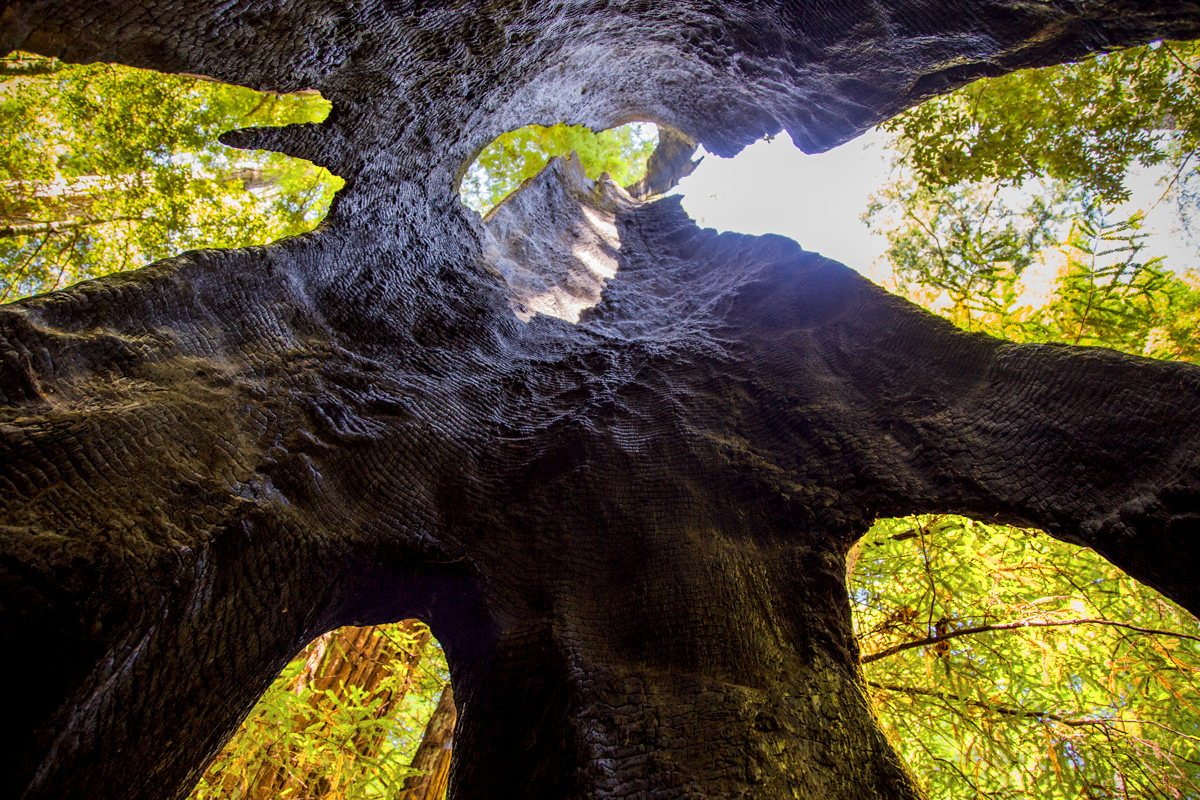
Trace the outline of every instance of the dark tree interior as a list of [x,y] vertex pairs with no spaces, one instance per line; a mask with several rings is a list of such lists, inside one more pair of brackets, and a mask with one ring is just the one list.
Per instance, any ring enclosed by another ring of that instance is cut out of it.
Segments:
[[[456,181],[473,154],[500,133],[534,122],[610,126],[638,118],[672,126],[722,155],[785,129],[806,150],[828,149],[924,98],[980,77],[1159,39],[1200,37],[1200,3],[1093,0],[786,2],[531,2],[15,0],[0,9],[0,48],[188,73],[279,92],[315,87],[335,105],[326,123],[227,134],[229,145],[275,149],[325,165],[348,182],[316,233],[241,251],[200,251],[0,308],[0,636],[24,654],[3,664],[12,697],[0,795],[29,798],[179,798],[276,673],[310,638],[339,625],[427,619],[449,656],[460,715],[451,786],[453,798],[911,798],[918,792],[876,726],[861,684],[844,585],[844,552],[877,516],[939,510],[1022,523],[1087,546],[1195,612],[1200,609],[1200,370],[1088,348],[1018,345],[960,331],[785,238],[719,234],[696,227],[673,200],[642,202],[560,160],[485,223],[458,203]],[[531,314],[549,294],[582,310],[578,323]]]

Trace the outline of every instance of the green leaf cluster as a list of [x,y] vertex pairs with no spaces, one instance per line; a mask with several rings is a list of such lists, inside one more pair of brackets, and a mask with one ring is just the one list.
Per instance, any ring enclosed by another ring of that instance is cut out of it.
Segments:
[[913,109],[883,126],[896,134],[897,159],[890,182],[875,195],[863,219],[886,234],[895,288],[967,329],[982,330],[1021,341],[1054,341],[1111,347],[1158,357],[1193,359],[1200,355],[1200,277],[1174,272],[1161,256],[1151,255],[1142,226],[1147,210],[1118,213],[1115,204],[1127,198],[1126,180],[1133,166],[1155,166],[1166,175],[1161,203],[1174,196],[1185,228],[1192,217],[1200,142],[1200,44],[1162,43],[1053,68],[1028,71],[977,83]]
[[956,92],[932,99],[880,126],[898,135],[920,184],[936,188],[961,182],[1010,181],[1018,183],[1035,176],[1073,184],[1108,203],[1128,198],[1125,177],[1133,165],[1187,164],[1200,146],[1200,47],[1196,42],[1160,42],[1155,45],[1111,53],[1061,67],[1022,71],[995,79],[979,81]]
[[330,105],[313,92],[281,97],[191,77],[168,75],[107,64],[73,65],[17,52],[0,61],[0,302],[46,291],[85,279],[132,268],[188,249],[259,244],[311,229],[324,215],[341,181],[309,163],[275,154],[234,150],[218,143],[218,134],[236,128],[318,121],[326,116]]
[[492,209],[529,179],[537,175],[552,158],[577,153],[588,176],[594,180],[606,172],[618,184],[624,186],[634,183],[645,173],[647,162],[657,143],[657,128],[649,123],[631,123],[596,133],[584,126],[557,125],[550,127],[532,125],[502,135],[485,148],[468,169],[460,187],[464,204],[481,214]]
[[[1200,797],[1200,627],[1196,619],[1092,553],[1029,531],[949,516],[881,520],[855,548],[850,590],[868,680],[884,727],[931,797],[1045,798]],[[1163,197],[1193,204],[1200,111],[1195,68],[1200,46],[1165,43],[1074,64],[983,81],[919,107],[883,126],[896,134],[900,158],[887,185],[875,195],[864,219],[887,236],[895,289],[963,327],[1021,341],[1103,346],[1152,357],[1191,360],[1200,359],[1200,277],[1179,274],[1151,250],[1141,213],[1116,214],[1130,168],[1156,165],[1166,174]]]
[[894,181],[875,196],[867,213],[868,224],[885,232],[894,289],[968,330],[979,330],[1020,341],[1104,346],[1154,357],[1191,360],[1200,357],[1200,275],[1171,272],[1163,257],[1150,255],[1141,211],[1127,218],[1113,218],[1103,207],[1082,201],[1078,193],[1058,182],[1043,184],[1039,193],[988,182],[932,189],[903,179]]
[[[850,587],[856,626],[865,661],[864,672],[886,731],[933,797],[1056,798],[1195,797],[1200,792],[1200,627],[1191,615],[1120,572],[1090,550],[1068,545],[1036,533],[949,516],[928,516],[879,522],[862,542]],[[899,645],[910,648],[885,654]]]
[[[443,653],[436,641],[431,640],[422,648],[417,669],[412,673],[400,659],[390,659],[381,664],[388,672],[369,693],[360,687],[340,685],[334,691],[301,679],[307,664],[304,652],[291,662],[269,688],[189,796],[189,800],[250,800],[267,772],[281,771],[291,779],[270,785],[284,785],[279,800],[324,796],[347,800],[387,800],[397,795],[412,771],[410,763],[450,674]],[[399,626],[380,626],[397,651],[413,647],[416,635],[405,636]],[[363,738],[384,739],[372,756],[366,758],[358,744]],[[382,714],[381,710],[392,696],[403,696],[399,707]]]

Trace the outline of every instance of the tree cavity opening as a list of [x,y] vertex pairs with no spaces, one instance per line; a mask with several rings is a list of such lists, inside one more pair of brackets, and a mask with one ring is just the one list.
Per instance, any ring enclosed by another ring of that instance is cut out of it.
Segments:
[[604,285],[616,275],[620,241],[616,221],[617,208],[645,194],[647,168],[660,145],[659,129],[651,123],[633,123],[596,133],[583,126],[530,126],[501,135],[482,151],[466,171],[460,187],[462,203],[485,216],[486,258],[508,284],[513,312],[526,323],[539,314],[577,324],[583,312],[599,303]]
[[219,144],[218,136],[227,130],[323,121],[332,107],[316,90],[277,96],[204,79],[102,63],[78,65],[17,51],[0,60],[0,303],[49,291],[103,275],[132,269],[189,249],[240,247],[265,243],[311,230],[323,219],[342,180],[307,161],[264,151],[242,151]]
[[1192,752],[1198,729],[1194,708],[1200,707],[1200,623],[1190,614],[1090,550],[1036,532],[949,515],[926,515],[878,521],[852,548],[847,559],[847,582],[865,680],[884,730],[931,797],[988,796],[1055,797],[1106,796],[1191,796],[1197,789]]
[[460,186],[460,197],[464,205],[480,214],[487,214],[529,180],[538,175],[553,158],[576,154],[588,177],[595,181],[605,173],[620,186],[630,186],[645,175],[649,158],[660,140],[657,126],[648,122],[633,122],[596,133],[585,126],[571,126],[561,123],[550,127],[531,125],[501,135],[484,148],[466,170]]
[[361,627],[346,626],[317,637],[286,666],[194,788],[188,800],[259,800],[265,798],[294,798],[423,800],[445,796],[456,714],[445,655],[425,624],[412,619],[389,624]]

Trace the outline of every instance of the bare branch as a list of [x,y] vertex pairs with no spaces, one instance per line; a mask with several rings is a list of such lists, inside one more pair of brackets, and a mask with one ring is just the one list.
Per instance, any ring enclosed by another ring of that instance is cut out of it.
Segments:
[[860,658],[860,664],[870,663],[906,650],[928,646],[963,636],[995,631],[1011,630],[1035,627],[1066,627],[1078,625],[1089,624],[1117,627],[1145,634],[1170,636],[1200,642],[1200,637],[1183,633],[1158,629],[1145,628],[1111,620],[1088,618],[1078,618],[1067,620],[1025,620],[1008,623],[970,627],[923,639],[906,642]]
[[876,689],[961,703],[965,705],[983,709],[1005,716],[1055,722],[1070,727],[1081,727],[1098,726],[1127,735],[1127,731],[1119,730],[1118,725],[1148,725],[1159,728],[1172,734],[1188,740],[1200,742],[1200,737],[1190,735],[1153,720],[1143,719],[1109,718],[1110,719],[1069,717],[1059,713],[1017,708],[985,702],[976,698],[967,697],[956,693],[915,687],[866,681],[867,685]]

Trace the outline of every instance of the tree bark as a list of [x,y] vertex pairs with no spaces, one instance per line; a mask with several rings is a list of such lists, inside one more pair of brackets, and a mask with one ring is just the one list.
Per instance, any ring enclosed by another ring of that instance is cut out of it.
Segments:
[[406,780],[396,800],[442,800],[447,789],[452,749],[452,739],[457,716],[452,689],[448,684],[443,691],[436,708],[427,725],[421,742],[411,762],[411,768],[419,772]]
[[632,197],[643,200],[664,194],[672,189],[684,178],[691,175],[699,165],[703,158],[692,160],[699,143],[684,133],[666,126],[659,126],[658,145],[650,156],[647,168],[647,174],[625,189]]
[[[846,550],[877,516],[939,511],[1024,523],[1097,550],[1194,611],[1200,608],[1200,370],[1087,348],[1023,346],[961,332],[791,241],[700,231],[671,199],[645,205],[559,161],[483,223],[456,203],[454,185],[472,154],[501,132],[538,120],[604,125],[645,117],[674,127],[721,155],[784,127],[804,149],[831,147],[918,100],[979,77],[1164,37],[1200,36],[1200,5],[1190,2],[967,3],[956,0],[786,4],[678,3],[661,15],[653,4],[567,5],[464,3],[445,9],[370,3],[66,3],[10,3],[0,14],[0,44],[79,61],[108,59],[285,91],[314,86],[335,103],[327,123],[227,134],[226,141],[311,158],[348,182],[319,231],[259,249],[197,252],[0,309],[0,494],[3,504],[0,634],[28,655],[6,661],[0,681],[23,688],[8,717],[21,745],[5,752],[0,794],[28,798],[179,797],[280,668],[312,638],[334,628],[420,617],[446,647],[460,718],[449,785],[452,797],[912,798],[918,793],[877,727],[862,686],[844,586]],[[528,310],[562,310],[569,298],[578,325]]]

